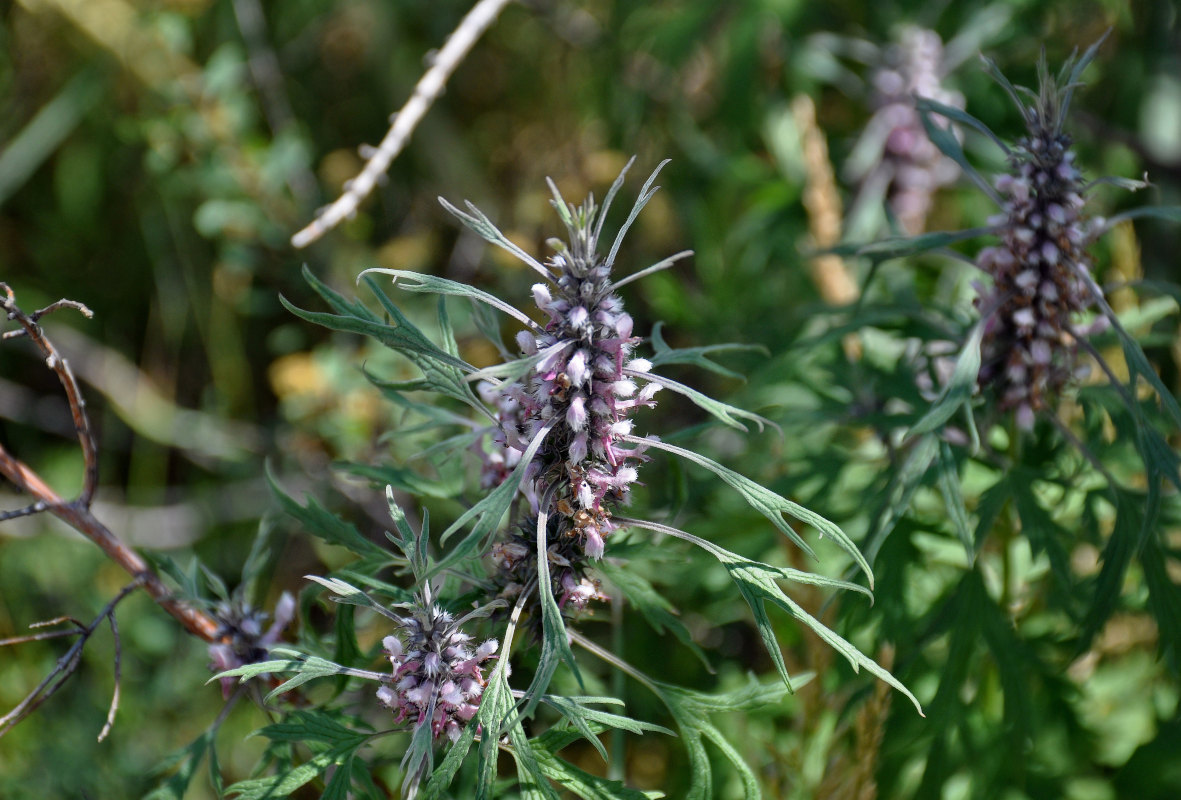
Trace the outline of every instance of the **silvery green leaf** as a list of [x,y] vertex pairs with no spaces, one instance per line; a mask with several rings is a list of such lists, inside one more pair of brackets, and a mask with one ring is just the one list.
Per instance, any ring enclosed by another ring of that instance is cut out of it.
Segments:
[[650,266],[640,270],[612,283],[612,288],[616,290],[627,284],[670,267],[678,261],[688,257],[694,254],[692,250],[685,250],[672,255],[661,260]]
[[938,431],[956,412],[961,406],[969,402],[977,383],[981,361],[981,344],[986,320],[982,319],[975,325],[955,363],[952,375],[929,410],[910,430],[908,436],[919,436]]
[[[287,714],[282,721],[261,728],[257,734],[273,741],[289,741],[296,742],[317,741],[338,746],[359,745],[369,738],[369,733],[345,726],[336,717],[318,709],[298,709]],[[348,719],[352,725],[365,724],[357,719]]]
[[[674,719],[688,756],[691,784],[685,800],[708,800],[714,796],[710,758],[705,746],[705,740],[711,742],[734,767],[738,772],[745,800],[762,800],[763,796],[760,783],[751,768],[710,719],[713,713],[745,710],[762,707],[779,702],[785,691],[783,684],[762,685],[754,683],[742,689],[718,695],[707,695],[667,684],[653,681],[652,686]],[[800,675],[797,685],[801,685],[809,679]]]
[[[782,591],[776,582],[777,578],[786,577],[785,571],[738,556],[715,545],[709,549],[727,569],[751,609],[765,646],[785,684],[790,687],[790,680],[775,633],[765,607],[765,602],[770,602],[807,626],[847,660],[856,672],[861,666],[908,697],[922,716],[921,705],[911,692],[891,674],[842,637],[814,618]],[[622,518],[617,521],[623,525],[632,525],[691,540],[698,538],[669,526],[640,520]],[[850,584],[820,576],[813,576],[819,585],[840,585],[846,589]]]
[[866,540],[865,551],[868,558],[874,559],[891,532],[909,508],[912,499],[938,452],[939,439],[933,434],[924,434],[914,442],[899,468],[892,474],[886,488],[883,502],[875,515],[870,534]]
[[404,353],[421,355],[465,372],[471,372],[474,368],[437,347],[395,307],[387,299],[374,282],[370,284],[379,300],[398,324],[394,326],[386,324],[360,302],[348,301],[314,276],[305,265],[303,272],[304,277],[312,287],[338,314],[300,310],[280,296],[280,301],[289,311],[306,320],[334,330],[359,333],[376,339],[386,346]]
[[536,529],[536,564],[539,600],[542,618],[542,639],[538,665],[532,682],[526,692],[525,705],[521,712],[521,716],[528,716],[544,694],[560,662],[566,662],[580,684],[582,680],[572,651],[564,622],[553,593],[549,567],[547,527],[548,515],[544,510],[538,513]]
[[651,382],[687,397],[695,404],[725,424],[747,433],[749,429],[735,418],[747,419],[756,423],[761,432],[767,424],[782,432],[778,425],[764,417],[721,402],[676,381],[648,372],[641,372],[625,369],[624,374],[631,377]]
[[305,578],[321,585],[336,595],[332,599],[336,602],[349,605],[356,605],[371,608],[387,618],[397,622],[399,617],[380,604],[371,599],[365,592],[338,578],[324,578],[313,575],[304,575]]
[[649,360],[654,367],[669,364],[691,364],[715,373],[740,380],[746,380],[742,374],[724,367],[705,357],[710,353],[730,351],[752,351],[769,355],[769,351],[761,345],[730,343],[688,348],[671,348],[665,341],[661,332],[664,322],[656,322],[652,328],[651,341],[654,353]]
[[238,800],[273,800],[290,797],[295,791],[325,772],[331,766],[341,764],[351,756],[352,750],[333,749],[313,756],[309,760],[282,773],[272,776],[241,781],[229,786],[226,794]]
[[962,493],[959,475],[954,456],[948,443],[942,440],[939,445],[937,481],[954,530],[964,546],[969,565],[975,562],[975,548]]
[[605,576],[644,617],[657,633],[662,633],[666,628],[699,659],[708,672],[713,670],[704,652],[693,640],[690,632],[677,616],[672,604],[650,583],[634,569],[625,563],[617,565],[604,558],[597,564],[597,570]]
[[[532,754],[539,769],[543,780],[552,780],[565,790],[584,800],[646,800],[663,797],[663,793],[649,793],[627,787],[619,781],[594,775],[581,769],[558,757],[556,753],[566,745],[565,738],[555,731],[554,735],[540,737],[532,741]],[[592,741],[599,741],[593,735]]]
[[464,213],[443,198],[438,196],[439,203],[466,226],[483,238],[509,252],[547,279],[553,281],[553,274],[534,258],[510,240],[474,205],[470,202],[465,202],[471,214]]
[[976,117],[961,109],[947,105],[926,97],[917,97],[916,102],[916,108],[921,112],[933,112],[959,123],[970,127],[983,134],[998,146],[1007,156],[1011,151],[1007,144],[994,133],[989,127]]
[[609,761],[607,752],[597,734],[605,728],[625,730],[641,736],[646,732],[657,732],[672,736],[676,736],[674,732],[662,726],[639,721],[623,716],[591,708],[590,704],[608,704],[623,705],[622,701],[608,697],[592,697],[545,695],[541,698],[543,703],[557,709],[570,724],[589,742],[597,749],[605,764]]
[[920,107],[919,111],[923,126],[929,139],[944,155],[953,160],[974,183],[1000,207],[1004,206],[1004,201],[993,187],[975,168],[967,159],[959,142],[949,128],[945,128],[935,124],[926,110]]
[[495,532],[516,495],[525,473],[545,437],[553,426],[540,430],[523,455],[519,463],[504,481],[462,515],[443,532],[439,541],[444,542],[473,518],[478,518],[472,529],[446,556],[436,563],[430,574],[435,574],[471,556],[473,552],[486,550],[489,542],[483,541]]
[[[640,212],[655,193],[659,187],[652,188],[653,183],[659,173],[670,160],[665,158],[653,171],[643,186],[625,222],[619,230],[605,262],[608,268],[613,266],[619,249],[628,230]],[[613,196],[614,192],[610,192],[608,197]]]
[[527,327],[539,331],[539,326],[525,314],[511,305],[488,293],[463,283],[432,275],[405,270],[380,268],[370,268],[362,272],[361,276],[372,274],[382,274],[392,276],[394,285],[407,291],[419,293],[428,293],[464,297],[481,302],[499,310],[523,323]]
[[749,505],[764,516],[806,553],[813,558],[817,558],[815,553],[783,518],[784,513],[813,527],[823,536],[828,536],[850,555],[866,576],[872,590],[873,576],[868,563],[851,539],[834,523],[812,511],[701,455],[660,441],[625,435],[624,440],[635,444],[663,450],[691,461],[712,471],[740,493]]
[[344,521],[321,506],[314,497],[307,496],[308,506],[302,506],[292,498],[285,494],[276,481],[268,466],[266,470],[267,481],[280,506],[285,512],[299,521],[306,531],[331,544],[343,547],[364,558],[371,558],[389,562],[393,556],[385,549],[361,535],[353,525]]
[[605,219],[611,205],[615,197],[622,186],[626,175],[635,160],[634,154],[627,162],[613,182],[606,195],[601,208],[599,211],[592,239],[592,243],[596,245],[599,240]]

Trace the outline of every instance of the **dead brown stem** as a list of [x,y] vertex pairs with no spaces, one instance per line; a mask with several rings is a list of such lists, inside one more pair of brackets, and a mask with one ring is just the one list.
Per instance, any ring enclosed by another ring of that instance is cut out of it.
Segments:
[[75,501],[64,500],[39,474],[0,445],[0,473],[21,490],[37,499],[30,506],[6,514],[2,519],[43,511],[51,513],[98,545],[109,557],[125,569],[143,587],[156,603],[180,622],[188,632],[208,642],[219,641],[221,625],[210,616],[175,597],[140,555],[128,547],[89,511],[98,476],[96,445],[83,398],[68,364],[45,335],[38,323],[40,317],[60,308],[76,308],[89,316],[89,310],[74,301],[62,300],[32,314],[26,314],[16,304],[12,288],[0,281],[1,304],[9,319],[19,322],[21,331],[41,350],[48,367],[54,371],[66,392],[83,455],[85,472],[84,488]]

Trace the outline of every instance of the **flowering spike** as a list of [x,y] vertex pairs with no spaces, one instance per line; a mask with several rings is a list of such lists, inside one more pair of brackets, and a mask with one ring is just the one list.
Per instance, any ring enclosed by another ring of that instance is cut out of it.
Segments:
[[457,739],[463,727],[476,713],[485,685],[482,669],[494,656],[498,643],[494,640],[486,641],[473,651],[469,644],[473,638],[462,631],[450,613],[431,603],[428,588],[417,596],[408,616],[400,617],[398,633],[383,638],[383,648],[391,663],[391,677],[376,692],[381,702],[395,712],[395,722],[410,721],[414,726],[430,723],[433,739],[445,734],[453,741]]
[[1062,115],[1073,87],[1052,79],[1043,57],[1039,64],[1039,89],[1028,106],[1018,101],[1029,130],[1009,155],[1010,172],[997,178],[995,186],[1004,199],[1003,214],[998,221],[1001,244],[981,250],[976,263],[993,278],[993,287],[982,292],[976,303],[986,316],[979,384],[993,392],[1003,410],[1014,412],[1018,427],[1026,431],[1033,427],[1036,412],[1046,407],[1074,376],[1077,347],[1072,319],[1090,306],[1094,299],[1085,279],[1090,264],[1086,246],[1092,238],[1083,214],[1083,185],[1069,136],[1062,132]]
[[[585,572],[590,563],[601,558],[614,527],[612,509],[625,502],[638,475],[635,465],[646,458],[638,447],[622,447],[622,438],[632,436],[634,408],[653,405],[654,389],[638,387],[635,377],[645,377],[651,363],[631,356],[638,339],[611,277],[611,264],[626,230],[656,190],[652,185],[664,162],[650,175],[605,262],[596,251],[604,211],[622,185],[623,173],[612,186],[601,210],[590,197],[578,207],[566,203],[551,181],[555,207],[568,228],[569,240],[557,247],[546,266],[557,277],[552,290],[540,284],[533,288],[536,304],[551,317],[542,332],[525,331],[516,338],[523,354],[546,353],[520,381],[485,390],[501,394],[496,402],[501,428],[485,461],[485,482],[494,482],[521,458],[520,444],[531,439],[545,425],[554,428],[535,458],[522,489],[536,519],[545,516],[552,589],[563,610],[582,609],[591,599],[606,599]],[[534,525],[525,524],[494,552],[493,560],[501,569],[506,594],[517,593],[536,576]]]

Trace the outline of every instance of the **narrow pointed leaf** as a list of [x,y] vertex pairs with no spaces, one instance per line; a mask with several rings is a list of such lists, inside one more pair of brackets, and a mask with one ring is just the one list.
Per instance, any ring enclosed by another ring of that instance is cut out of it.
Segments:
[[850,555],[866,576],[872,589],[873,583],[872,571],[867,561],[848,536],[835,524],[818,514],[777,494],[753,481],[699,454],[663,442],[626,435],[623,440],[637,444],[663,450],[691,461],[712,471],[740,493],[750,506],[761,513],[811,557],[816,558],[815,553],[783,519],[783,513],[817,529],[822,536],[828,536]]

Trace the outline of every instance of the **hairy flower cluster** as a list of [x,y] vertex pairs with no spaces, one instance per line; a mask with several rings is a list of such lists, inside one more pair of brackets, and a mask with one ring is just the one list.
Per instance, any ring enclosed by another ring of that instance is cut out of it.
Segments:
[[[278,642],[283,631],[294,618],[295,599],[290,593],[284,592],[277,603],[272,624],[264,632],[263,625],[268,617],[267,613],[241,601],[226,601],[218,604],[213,616],[221,623],[218,641],[209,645],[210,669],[216,673],[267,660],[270,647]],[[225,677],[220,680],[223,696],[227,699],[239,681],[235,677]]]
[[416,726],[429,721],[435,738],[445,733],[452,742],[458,739],[464,725],[475,716],[485,685],[482,669],[498,649],[498,641],[490,638],[474,650],[468,645],[473,638],[461,630],[462,620],[456,621],[450,613],[431,603],[429,597],[420,597],[408,616],[399,618],[400,628],[397,634],[385,637],[382,646],[392,665],[391,685],[384,685],[376,692],[380,701],[396,713],[395,722],[410,721]]
[[552,243],[557,251],[544,266],[549,281],[532,286],[533,300],[548,319],[545,324],[519,333],[516,340],[523,358],[534,360],[531,369],[520,381],[482,389],[485,399],[496,407],[500,425],[484,461],[483,480],[485,487],[501,482],[536,438],[544,437],[528,468],[520,491],[530,506],[530,518],[494,547],[491,557],[505,584],[503,596],[512,596],[537,577],[537,521],[544,516],[551,587],[563,610],[583,609],[589,601],[606,599],[585,569],[603,555],[607,538],[615,528],[611,510],[627,502],[631,488],[638,478],[637,464],[645,459],[643,444],[624,440],[632,435],[634,409],[655,406],[653,396],[662,387],[648,378],[651,362],[631,355],[640,338],[633,335],[633,319],[626,313],[611,278],[611,263],[595,252],[603,211],[590,198],[578,208],[554,201],[568,227],[568,243]]
[[891,210],[908,233],[915,234],[923,232],[935,190],[956,180],[960,171],[955,162],[943,155],[927,136],[915,104],[915,96],[927,98],[955,108],[964,108],[963,94],[944,88],[943,45],[938,33],[910,25],[902,30],[898,43],[888,51],[885,64],[872,77],[875,112],[868,128],[884,137],[881,167],[886,170],[889,182],[888,201]]
[[1076,337],[1083,333],[1071,321],[1091,304],[1092,296],[1083,275],[1090,269],[1086,249],[1091,237],[1081,213],[1084,205],[1080,172],[1075,165],[1069,137],[1061,132],[1054,89],[1044,86],[1037,107],[1025,110],[1029,131],[1010,155],[1010,172],[996,179],[996,187],[1004,199],[1003,214],[992,221],[1001,227],[1001,242],[980,252],[977,264],[994,279],[991,291],[983,291],[976,304],[986,316],[979,385],[994,392],[1003,410],[1012,410],[1021,429],[1032,428],[1035,412],[1049,405],[1075,372]]

